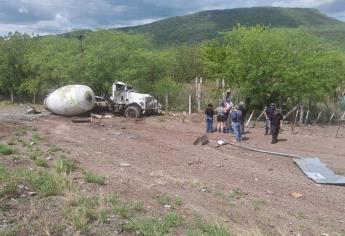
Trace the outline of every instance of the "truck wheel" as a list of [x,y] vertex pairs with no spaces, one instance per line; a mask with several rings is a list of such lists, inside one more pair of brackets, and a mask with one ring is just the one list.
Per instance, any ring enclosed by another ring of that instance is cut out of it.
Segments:
[[134,106],[130,106],[126,108],[124,114],[126,118],[139,118],[141,114],[140,115],[140,111],[138,107]]

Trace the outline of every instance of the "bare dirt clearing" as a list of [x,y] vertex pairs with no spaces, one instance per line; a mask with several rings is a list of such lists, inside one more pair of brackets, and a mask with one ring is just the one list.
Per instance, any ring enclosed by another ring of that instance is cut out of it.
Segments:
[[[340,186],[320,185],[307,178],[298,168],[291,158],[256,153],[229,146],[215,148],[218,138],[234,140],[232,134],[223,134],[219,137],[215,134],[209,135],[210,143],[204,146],[193,146],[193,141],[205,132],[204,122],[195,123],[187,119],[183,122],[178,116],[158,117],[147,117],[136,120],[115,117],[85,124],[73,124],[69,118],[50,115],[31,121],[24,121],[23,125],[32,126],[43,135],[46,145],[53,145],[69,152],[70,157],[76,161],[81,168],[106,177],[104,186],[85,186],[88,191],[103,194],[115,192],[128,199],[139,199],[143,201],[148,214],[157,215],[168,210],[157,202],[156,198],[165,194],[169,196],[178,196],[183,201],[179,211],[188,219],[193,219],[197,215],[211,221],[215,221],[225,224],[232,232],[260,232],[265,235],[320,235],[324,233],[331,235],[345,235],[345,188]],[[323,137],[323,129],[317,128],[313,132],[307,128],[296,128],[297,134],[291,134],[290,127],[285,126],[283,132],[279,137],[280,141],[274,145],[270,145],[270,136],[264,136],[261,128],[249,129],[245,136],[246,140],[241,144],[257,148],[319,158],[338,174],[345,175],[345,138]],[[1,140],[12,134],[4,124],[0,126]],[[83,184],[83,179],[76,180]]]

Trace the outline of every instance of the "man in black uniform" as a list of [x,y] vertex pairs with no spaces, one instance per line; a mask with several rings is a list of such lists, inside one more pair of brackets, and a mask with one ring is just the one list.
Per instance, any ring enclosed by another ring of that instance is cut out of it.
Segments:
[[283,116],[281,114],[280,110],[275,110],[271,118],[270,123],[270,127],[272,136],[272,140],[271,144],[273,144],[277,143],[277,139],[279,131],[283,121]]
[[267,135],[271,134],[270,125],[271,127],[270,123],[273,118],[274,114],[275,110],[276,112],[275,104],[273,103],[271,103],[270,106],[266,106],[264,114],[266,118],[265,131],[265,135]]

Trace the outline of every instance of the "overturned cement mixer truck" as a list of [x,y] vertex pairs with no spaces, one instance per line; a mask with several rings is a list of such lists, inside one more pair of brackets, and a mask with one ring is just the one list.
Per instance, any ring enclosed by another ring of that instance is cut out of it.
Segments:
[[118,113],[130,118],[137,118],[143,115],[156,114],[161,114],[161,106],[155,98],[151,95],[138,93],[130,86],[122,82],[115,82],[112,86],[112,94],[109,98],[107,95],[99,96],[95,96],[91,88],[84,85],[70,85],[62,87],[49,94],[45,100],[44,103],[46,109],[56,114],[66,116],[70,116],[82,114],[90,111],[94,109],[108,109],[113,112]]

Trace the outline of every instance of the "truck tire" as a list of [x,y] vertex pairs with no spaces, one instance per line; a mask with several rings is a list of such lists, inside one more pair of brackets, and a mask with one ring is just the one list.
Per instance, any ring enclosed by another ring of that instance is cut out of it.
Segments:
[[124,114],[126,118],[139,118],[141,116],[141,112],[139,108],[136,106],[130,106],[126,108]]

